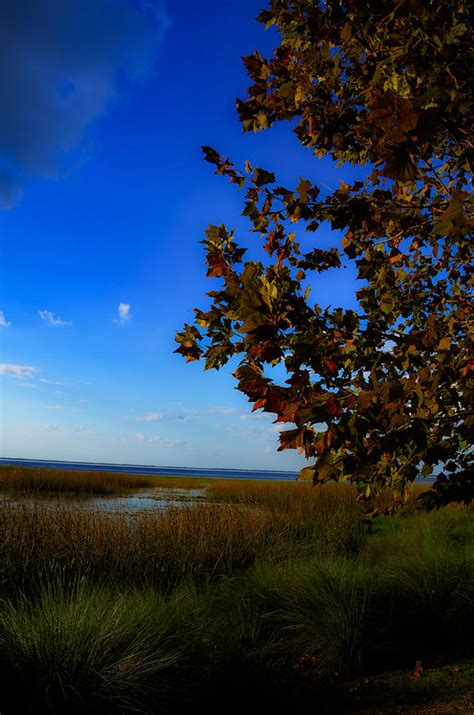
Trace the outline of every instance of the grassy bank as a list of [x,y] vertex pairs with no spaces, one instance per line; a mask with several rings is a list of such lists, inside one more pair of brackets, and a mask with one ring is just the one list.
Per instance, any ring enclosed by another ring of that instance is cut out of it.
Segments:
[[426,514],[410,509],[395,518],[381,517],[368,521],[349,488],[332,486],[317,491],[306,484],[211,480],[206,485],[207,503],[133,515],[74,511],[63,494],[56,509],[42,509],[41,501],[3,506],[0,512],[0,712],[119,712],[132,708],[139,712],[190,712],[198,701],[211,712],[254,704],[279,710],[297,705],[330,713],[455,712],[464,710],[436,710],[437,702],[468,710],[474,627],[474,517],[468,508],[452,508]]
[[25,493],[37,495],[43,493],[47,493],[83,495],[109,495],[120,494],[144,488],[151,488],[156,486],[156,479],[139,475],[102,472],[79,471],[3,465],[0,468],[0,491],[8,493]]
[[79,511],[69,506],[66,498],[58,498],[56,508],[43,509],[41,501],[5,503],[2,509],[0,524],[0,570],[3,575],[3,589],[13,591],[20,587],[27,588],[53,566],[72,576],[82,574],[94,582],[125,583],[129,586],[168,588],[188,577],[201,582],[219,575],[247,569],[258,560],[281,561],[316,552],[356,553],[368,527],[360,507],[346,490],[327,489],[318,493],[306,485],[302,488],[288,483],[286,500],[279,488],[274,490],[274,500],[269,496],[268,503],[224,503],[216,487],[209,503],[188,504],[163,511],[145,511],[132,516],[118,511],[111,514],[97,510]]

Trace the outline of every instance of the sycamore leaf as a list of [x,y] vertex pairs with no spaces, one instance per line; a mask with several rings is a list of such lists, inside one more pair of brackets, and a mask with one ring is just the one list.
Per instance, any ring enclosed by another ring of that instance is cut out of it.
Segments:
[[[249,258],[235,235],[222,225],[208,227],[204,241],[208,277],[217,278],[220,288],[207,292],[207,310],[194,312],[195,322],[176,335],[177,351],[188,361],[203,359],[205,367],[218,369],[230,359],[235,360],[237,387],[256,409],[275,415],[275,422],[292,426],[280,434],[280,449],[296,449],[315,462],[301,473],[315,482],[346,480],[353,484],[370,510],[388,484],[395,495],[390,512],[412,497],[413,480],[433,475],[433,481],[417,502],[429,509],[452,501],[468,503],[474,495],[471,443],[474,362],[472,358],[472,171],[471,167],[473,111],[471,97],[473,16],[465,0],[436,3],[436,13],[418,4],[393,3],[388,14],[374,4],[298,2],[270,0],[259,21],[275,27],[276,47],[267,56],[256,50],[243,60],[251,83],[245,97],[235,103],[244,132],[265,130],[278,124],[282,133],[289,127],[306,154],[305,165],[313,158],[330,158],[339,168],[340,177],[324,176],[316,160],[310,177],[321,176],[322,195],[309,179],[295,177],[288,186],[279,185],[273,172],[246,163],[243,171],[211,147],[203,147],[204,158],[233,185],[244,190],[243,213],[250,221],[251,234],[242,236]],[[298,149],[283,140],[273,146],[291,177],[302,159]]]

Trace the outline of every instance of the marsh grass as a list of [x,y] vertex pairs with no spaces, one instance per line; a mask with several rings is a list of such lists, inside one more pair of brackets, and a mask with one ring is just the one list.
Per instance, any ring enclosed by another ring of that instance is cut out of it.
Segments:
[[[172,697],[178,686],[178,675],[183,673],[189,660],[189,644],[193,641],[196,619],[192,617],[195,597],[191,589],[177,590],[169,600],[153,591],[114,592],[104,586],[92,586],[82,580],[66,581],[59,572],[42,583],[35,597],[22,596],[14,603],[4,602],[0,611],[0,649],[3,679],[3,696],[14,702],[19,712],[23,704],[35,711],[65,709],[69,712],[83,712],[97,707],[99,712],[111,707],[132,709]],[[23,693],[27,702],[21,703]]]
[[77,495],[107,495],[120,494],[132,490],[156,487],[156,480],[152,477],[136,475],[101,472],[91,472],[27,467],[7,466],[1,465],[0,470],[0,490],[8,493],[19,492],[35,495],[43,493],[55,493],[63,495],[70,493]]
[[91,507],[85,512],[69,506],[67,497],[58,496],[55,507],[45,509],[39,500],[3,504],[0,513],[0,588],[11,591],[20,586],[25,588],[57,564],[69,573],[85,575],[92,580],[168,588],[190,576],[200,582],[218,575],[249,568],[258,558],[280,561],[292,556],[325,551],[348,554],[357,553],[368,529],[362,510],[346,489],[326,488],[314,491],[309,485],[293,484],[258,483],[252,499],[252,485],[240,485],[236,490],[225,480],[207,486],[212,495],[207,503],[192,503],[166,509],[141,512],[131,516],[120,511],[105,513]]
[[295,660],[304,663],[319,675],[358,673],[362,666],[365,629],[370,599],[370,580],[365,570],[347,558],[338,557],[330,559],[322,558],[287,565],[276,577],[275,608],[269,617],[280,625],[282,637],[278,646],[283,659],[288,645],[293,653]]
[[306,668],[319,677],[327,677],[337,671],[341,674],[356,672],[361,668],[366,617],[369,603],[367,573],[359,566],[355,567],[351,560],[341,557],[318,557],[311,559],[294,560],[278,564],[261,561],[243,576],[224,579],[211,593],[209,610],[213,621],[209,625],[215,641],[215,650],[219,655],[219,660],[227,664],[245,662],[257,667],[269,667],[277,672],[284,672],[289,666],[293,669]]
[[359,511],[343,511],[330,517],[325,507],[319,512],[314,506],[308,513],[303,509],[280,511],[239,504],[199,504],[139,513],[131,517],[120,512],[78,511],[68,506],[65,500],[55,509],[43,509],[40,502],[25,505],[5,504],[0,511],[0,588],[11,591],[20,586],[26,587],[55,565],[59,565],[69,573],[85,575],[95,582],[106,581],[141,586],[151,585],[166,588],[190,577],[200,582],[215,576],[249,568],[259,558],[278,561],[294,555],[321,551],[352,553],[362,540],[366,527]]
[[[43,509],[41,500],[3,504],[0,510],[0,657],[0,709],[13,713],[4,703],[21,695],[23,712],[78,712],[161,711],[166,707],[182,713],[182,706],[206,695],[212,705],[218,692],[277,693],[297,693],[317,683],[333,683],[369,670],[413,666],[417,659],[428,665],[440,657],[472,657],[474,629],[474,522],[472,511],[461,507],[423,514],[411,506],[398,517],[367,520],[349,488],[332,485],[316,490],[307,484],[210,480],[199,485],[206,487],[207,502],[133,514],[75,510],[61,494],[54,509]],[[153,484],[182,487],[181,480],[159,478]]]
[[412,649],[418,650],[420,657],[425,653],[458,650],[471,647],[474,635],[474,519],[468,510],[446,509],[428,513],[418,513],[407,518],[397,517],[387,521],[380,531],[367,540],[361,556],[367,571],[373,575],[376,597],[372,606],[372,630],[380,633],[374,652],[377,658],[383,657],[384,653],[397,653],[400,659]]

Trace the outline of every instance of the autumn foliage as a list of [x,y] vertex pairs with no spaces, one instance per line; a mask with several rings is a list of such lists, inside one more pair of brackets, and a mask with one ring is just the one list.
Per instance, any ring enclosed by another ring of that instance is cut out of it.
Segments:
[[[300,475],[318,482],[350,480],[367,499],[390,485],[403,501],[416,477],[436,474],[435,484],[422,495],[427,505],[473,499],[474,478],[470,440],[473,423],[473,373],[472,260],[469,239],[472,228],[472,91],[472,25],[468,3],[458,0],[353,1],[273,0],[257,19],[266,26],[276,26],[281,41],[271,57],[265,58],[257,51],[243,60],[252,83],[245,99],[236,102],[243,131],[262,131],[281,121],[291,121],[296,138],[318,158],[327,154],[340,164],[366,166],[366,179],[346,184],[329,193],[302,177],[293,189],[280,186],[272,172],[246,164],[241,170],[211,147],[204,147],[204,158],[245,193],[243,213],[266,251],[266,260],[252,260],[225,226],[211,226],[206,230],[207,276],[219,279],[220,287],[208,293],[212,304],[206,311],[195,309],[195,322],[177,334],[178,350],[188,361],[203,358],[206,369],[219,368],[232,358],[239,363],[235,373],[239,387],[256,409],[275,414],[277,422],[289,424],[280,434],[280,449],[301,449],[310,463]],[[358,278],[357,309],[348,309],[328,307],[315,303],[319,273],[342,270],[349,263],[355,264]],[[334,229],[334,247],[319,246],[320,225]],[[279,385],[270,367],[282,364],[287,378]]]

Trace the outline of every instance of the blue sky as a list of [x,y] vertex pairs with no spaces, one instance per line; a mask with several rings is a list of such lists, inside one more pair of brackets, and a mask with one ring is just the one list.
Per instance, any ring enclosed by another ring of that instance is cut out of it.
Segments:
[[[209,144],[240,163],[246,160],[276,172],[279,182],[293,185],[301,175],[333,189],[343,177],[330,160],[317,161],[295,141],[287,124],[257,135],[243,135],[235,110],[235,100],[249,84],[240,57],[256,48],[268,54],[278,39],[254,20],[264,0],[210,0],[158,3],[121,0],[29,0],[22,16],[17,1],[7,0],[0,10],[0,45],[4,64],[12,70],[0,83],[0,93],[9,98],[0,117],[0,273],[1,452],[2,456],[206,467],[289,469],[302,467],[303,459],[291,452],[276,453],[278,431],[269,416],[251,415],[248,401],[236,391],[231,365],[218,372],[204,372],[199,364],[187,364],[173,352],[175,331],[192,318],[192,307],[206,305],[202,295],[213,286],[204,278],[203,229],[210,223],[228,223],[247,244],[255,240],[242,216],[242,195],[203,162],[199,146]],[[324,304],[354,305],[354,276],[348,269],[342,280],[331,272],[318,279],[317,298]]]

